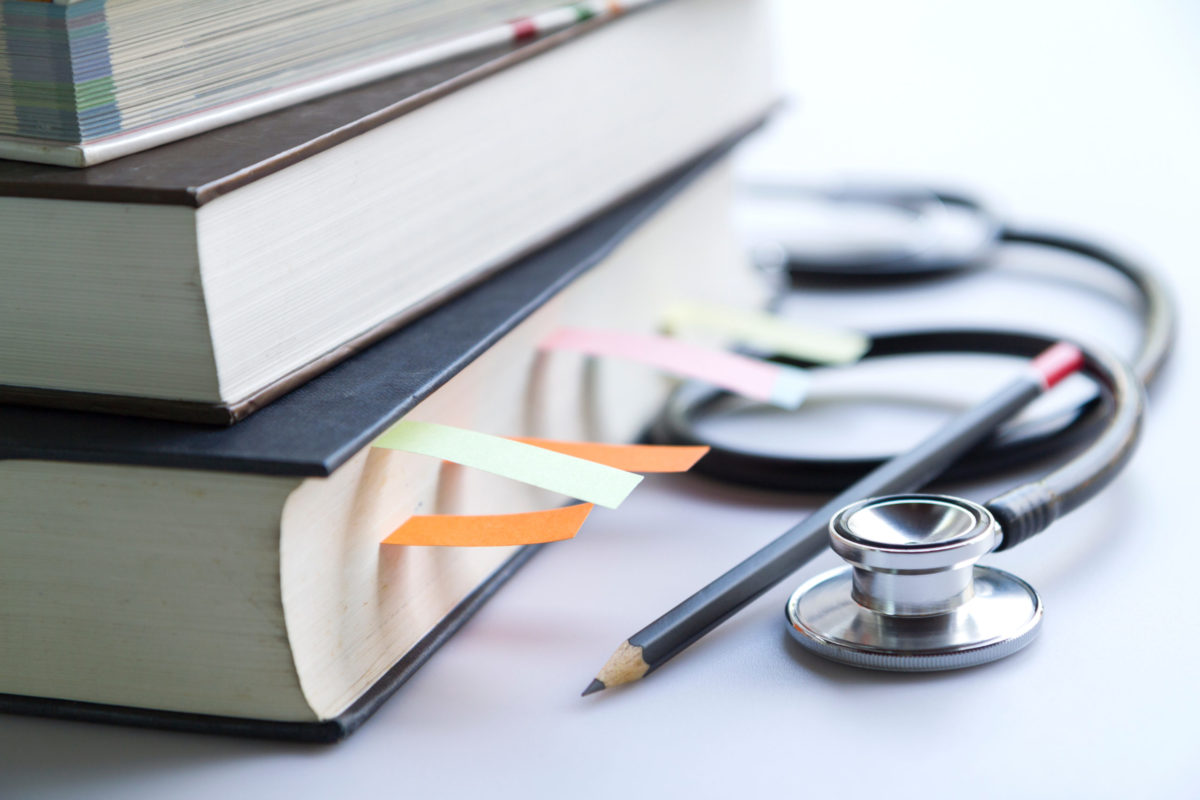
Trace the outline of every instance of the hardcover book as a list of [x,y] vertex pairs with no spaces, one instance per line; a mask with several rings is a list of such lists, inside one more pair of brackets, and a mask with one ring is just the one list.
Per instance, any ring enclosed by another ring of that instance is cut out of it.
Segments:
[[773,101],[764,10],[757,0],[671,0],[607,22],[591,22],[528,44],[490,48],[84,170],[0,161],[0,400],[226,424],[241,419],[341,360],[644,187],[650,182],[760,118]]
[[539,353],[538,344],[563,324],[651,333],[672,301],[689,300],[755,305],[766,295],[730,228],[730,184],[721,149],[676,173],[500,274],[342,362],[233,428],[30,407],[0,406],[0,711],[251,736],[332,742],[354,730],[532,553],[530,548],[381,546],[381,541],[413,514],[505,513],[551,508],[564,498],[501,478],[410,453],[372,448],[371,441],[402,416],[504,435],[624,442],[637,438],[671,384],[640,364],[589,361],[577,353]]
[[[510,41],[522,30],[513,18],[529,27],[556,4],[547,0],[311,0],[74,0],[3,0],[0,4],[0,157],[82,167],[148,148],[492,44]],[[586,2],[559,24],[597,13]]]

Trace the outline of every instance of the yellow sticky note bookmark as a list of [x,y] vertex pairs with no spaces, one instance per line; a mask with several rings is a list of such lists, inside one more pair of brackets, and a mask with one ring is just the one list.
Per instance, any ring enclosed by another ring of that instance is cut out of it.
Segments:
[[641,481],[642,476],[589,460],[501,437],[435,423],[401,420],[377,438],[371,446],[422,454],[479,469],[609,508],[616,508]]
[[790,356],[808,361],[833,364],[852,363],[861,358],[870,347],[870,337],[855,331],[802,325],[765,311],[745,310],[713,304],[694,302],[680,302],[671,306],[662,317],[662,326],[665,332],[674,334],[687,329],[706,331],[737,343],[775,354]]
[[593,507],[589,502],[548,510],[509,514],[481,515],[424,515],[411,517],[384,540],[382,544],[418,546],[501,546],[522,545],[564,540],[575,536]]

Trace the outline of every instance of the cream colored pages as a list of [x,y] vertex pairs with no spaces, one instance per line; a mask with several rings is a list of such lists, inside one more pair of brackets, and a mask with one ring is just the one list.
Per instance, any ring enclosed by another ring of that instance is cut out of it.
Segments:
[[[309,479],[291,495],[284,510],[281,555],[284,609],[300,682],[308,702],[322,719],[337,715],[370,686],[462,598],[514,552],[511,548],[380,547],[378,542],[414,513],[506,513],[553,507],[566,499],[513,481],[420,456],[367,449],[327,479]],[[728,220],[730,189],[727,168],[720,168],[695,184],[602,263],[537,312],[411,413],[410,417],[504,435],[624,442],[636,439],[672,383],[641,364],[592,361],[572,353],[537,354],[537,343],[559,325],[607,327],[652,333],[670,302],[684,298],[750,306],[761,301],[765,289],[744,259]],[[621,513],[597,508],[592,514]]]

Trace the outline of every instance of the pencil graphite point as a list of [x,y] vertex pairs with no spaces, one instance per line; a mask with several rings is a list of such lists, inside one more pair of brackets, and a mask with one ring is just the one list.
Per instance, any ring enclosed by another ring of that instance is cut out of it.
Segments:
[[643,658],[643,647],[632,645],[627,641],[621,644],[582,694],[584,696],[618,685],[635,681],[647,674],[651,668]]

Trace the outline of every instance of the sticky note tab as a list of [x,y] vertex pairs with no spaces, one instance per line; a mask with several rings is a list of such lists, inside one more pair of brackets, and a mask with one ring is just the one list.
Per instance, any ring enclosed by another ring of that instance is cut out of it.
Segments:
[[371,446],[423,454],[479,469],[609,508],[616,508],[641,480],[642,476],[590,461],[501,437],[434,423],[401,420],[376,439]]
[[724,351],[702,347],[666,337],[605,330],[562,328],[550,335],[540,346],[542,350],[568,350],[592,355],[622,358],[647,364],[669,373],[710,383],[746,397],[793,410],[802,403],[810,382],[807,373],[802,370]]
[[507,546],[540,543],[568,539],[575,536],[593,507],[589,502],[549,510],[509,514],[483,515],[422,515],[412,517],[383,540],[382,544],[426,546]]
[[871,343],[869,337],[857,331],[803,325],[764,311],[746,310],[699,302],[682,302],[671,306],[663,316],[662,323],[665,332],[674,334],[686,330],[700,330],[718,335],[729,341],[772,353],[820,363],[839,364],[856,362],[867,352]]
[[513,437],[514,441],[518,441],[635,473],[671,473],[688,471],[710,448],[706,446],[642,445],[605,444],[588,442],[578,442],[521,437]]

